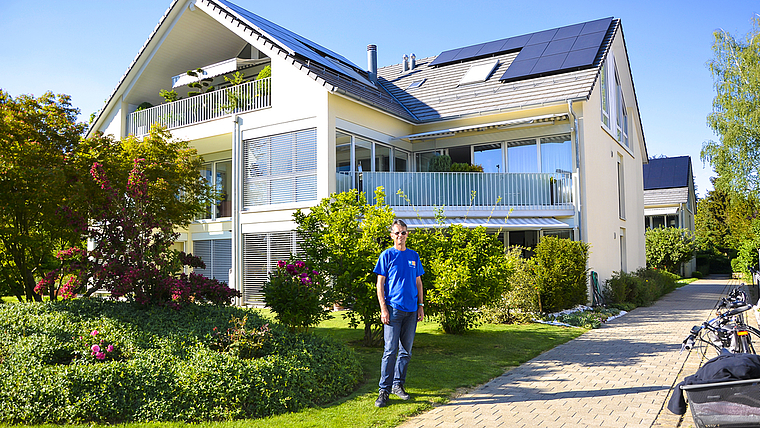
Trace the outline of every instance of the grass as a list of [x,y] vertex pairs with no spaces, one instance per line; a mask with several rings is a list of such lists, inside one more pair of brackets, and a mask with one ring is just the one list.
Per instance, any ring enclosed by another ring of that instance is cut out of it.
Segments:
[[[353,394],[324,407],[307,409],[300,412],[280,415],[264,419],[215,422],[193,424],[202,427],[227,428],[246,427],[278,428],[287,427],[395,427],[408,418],[446,402],[452,397],[487,381],[557,345],[564,343],[584,333],[584,329],[559,327],[539,324],[517,325],[503,325],[485,324],[466,334],[458,336],[444,334],[436,322],[426,321],[418,325],[406,386],[412,398],[405,402],[392,395],[388,407],[378,409],[373,406],[377,393],[382,347],[361,347],[363,329],[350,329],[339,312],[335,317],[322,323],[314,330],[315,334],[330,336],[347,344],[355,349],[365,371],[365,379]],[[149,427],[181,427],[183,423],[130,423],[117,425],[126,428]],[[63,427],[60,425],[36,425],[40,427]],[[259,310],[266,316],[271,316],[270,312]]]

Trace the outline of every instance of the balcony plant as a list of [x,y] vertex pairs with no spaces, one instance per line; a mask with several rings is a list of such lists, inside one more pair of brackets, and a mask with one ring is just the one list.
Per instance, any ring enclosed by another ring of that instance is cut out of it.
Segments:
[[210,85],[214,78],[209,77],[205,78],[201,78],[204,72],[203,68],[199,68],[194,71],[189,69],[186,74],[193,77],[198,78],[198,80],[189,84],[187,86],[196,90],[188,92],[188,97],[191,97],[199,95],[210,92],[214,90],[214,86]]

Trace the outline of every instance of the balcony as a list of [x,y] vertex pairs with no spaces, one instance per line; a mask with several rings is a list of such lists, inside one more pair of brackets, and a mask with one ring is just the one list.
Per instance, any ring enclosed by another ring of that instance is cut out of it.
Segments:
[[[471,207],[475,209],[491,209],[497,206],[516,209],[547,210],[573,210],[572,173],[463,173],[441,172],[338,172],[336,179],[336,191],[341,192],[356,188],[365,193],[367,203],[374,204],[374,189],[381,185],[386,193],[386,202],[391,206],[417,208],[448,207]],[[397,190],[402,190],[406,198],[397,195]]]
[[137,136],[143,136],[147,134],[153,124],[158,124],[167,129],[172,129],[207,121],[232,114],[248,112],[269,107],[271,103],[271,78],[265,78],[183,99],[169,103],[134,112],[128,115],[127,122],[127,133]]

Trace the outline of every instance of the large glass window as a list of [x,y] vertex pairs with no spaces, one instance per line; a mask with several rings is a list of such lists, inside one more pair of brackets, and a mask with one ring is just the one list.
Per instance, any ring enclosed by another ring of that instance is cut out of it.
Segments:
[[541,171],[547,173],[570,173],[572,170],[572,153],[570,135],[566,134],[559,136],[541,138],[541,143],[540,147],[541,155]]
[[436,150],[432,151],[415,153],[415,170],[418,172],[430,172],[430,163],[432,159],[438,156],[442,155],[441,150]]
[[610,124],[610,112],[609,93],[609,89],[607,72],[608,68],[606,61],[602,66],[600,73],[600,84],[601,106],[601,118],[602,122],[605,126],[609,128]]
[[502,147],[500,143],[494,143],[483,145],[473,147],[473,164],[482,166],[484,172],[497,173],[504,172],[504,167],[502,151]]
[[616,69],[614,55],[610,54],[602,67],[600,74],[600,90],[602,122],[604,127],[621,143],[625,146],[631,149],[628,133],[628,115],[623,93],[622,84]]
[[408,165],[409,153],[399,150],[393,150],[394,156],[394,161],[393,172],[404,172],[408,171]]
[[218,198],[212,201],[206,209],[205,213],[198,217],[199,220],[213,220],[232,216],[231,198],[232,184],[231,180],[232,172],[232,163],[230,159],[225,161],[211,162],[203,164],[200,171],[200,175],[205,181],[213,186]]
[[354,147],[355,147],[356,171],[359,172],[367,171],[368,172],[372,171],[372,142],[358,138],[355,138],[355,142]]
[[537,141],[536,139],[523,140],[508,142],[507,154],[508,160],[508,172],[515,173],[524,173],[539,172]]
[[248,140],[244,141],[243,153],[244,171],[244,207],[316,200],[317,195],[316,190],[316,129],[310,129]]
[[375,144],[375,166],[374,170],[378,172],[391,172],[391,148],[380,144]]

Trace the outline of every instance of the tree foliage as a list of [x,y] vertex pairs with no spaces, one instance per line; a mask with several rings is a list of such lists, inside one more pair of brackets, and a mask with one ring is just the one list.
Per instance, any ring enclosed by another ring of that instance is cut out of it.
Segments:
[[407,246],[417,251],[426,270],[423,282],[425,291],[426,313],[438,318],[444,331],[451,334],[461,334],[477,325],[478,318],[477,309],[491,303],[501,295],[508,278],[512,271],[512,267],[506,255],[503,243],[493,234],[488,234],[483,226],[471,229],[454,224],[446,227],[416,230],[409,235]]
[[294,219],[297,225],[297,232],[302,241],[300,246],[309,265],[314,266],[316,270],[330,278],[337,303],[352,310],[346,313],[352,327],[364,326],[364,342],[368,345],[379,342],[381,330],[380,311],[376,290],[376,277],[373,270],[380,253],[391,245],[388,229],[394,218],[393,211],[385,203],[385,195],[381,187],[375,191],[375,205],[364,204],[364,195],[354,190],[332,195],[324,199],[307,213],[300,211],[294,212]]
[[682,263],[689,261],[694,255],[696,248],[696,244],[694,236],[690,230],[686,229],[671,228],[659,227],[661,228],[649,229],[645,233],[646,256],[647,266],[651,268],[663,269],[669,272],[676,273]]
[[720,138],[720,142],[710,141],[704,143],[701,154],[702,159],[709,161],[721,178],[716,184],[729,191],[747,195],[760,192],[760,17],[754,17],[753,27],[744,40],[739,40],[724,31],[715,31],[713,48],[714,58],[708,63],[713,76],[716,93],[713,103],[713,111],[707,118],[708,124]]
[[533,270],[539,306],[539,311],[547,313],[572,308],[579,304],[585,304],[588,300],[587,283],[587,266],[589,247],[587,243],[549,236],[543,236],[535,249],[535,254],[530,260]]
[[79,231],[68,226],[70,215],[81,208],[80,189],[76,171],[72,168],[70,157],[78,148],[85,125],[76,121],[79,110],[71,106],[69,97],[48,92],[38,98],[28,95],[13,97],[0,89],[0,196],[0,276],[11,293],[21,299],[23,295],[28,300],[40,300],[39,296],[34,293],[35,279],[45,267],[54,262],[53,251],[81,243]]

